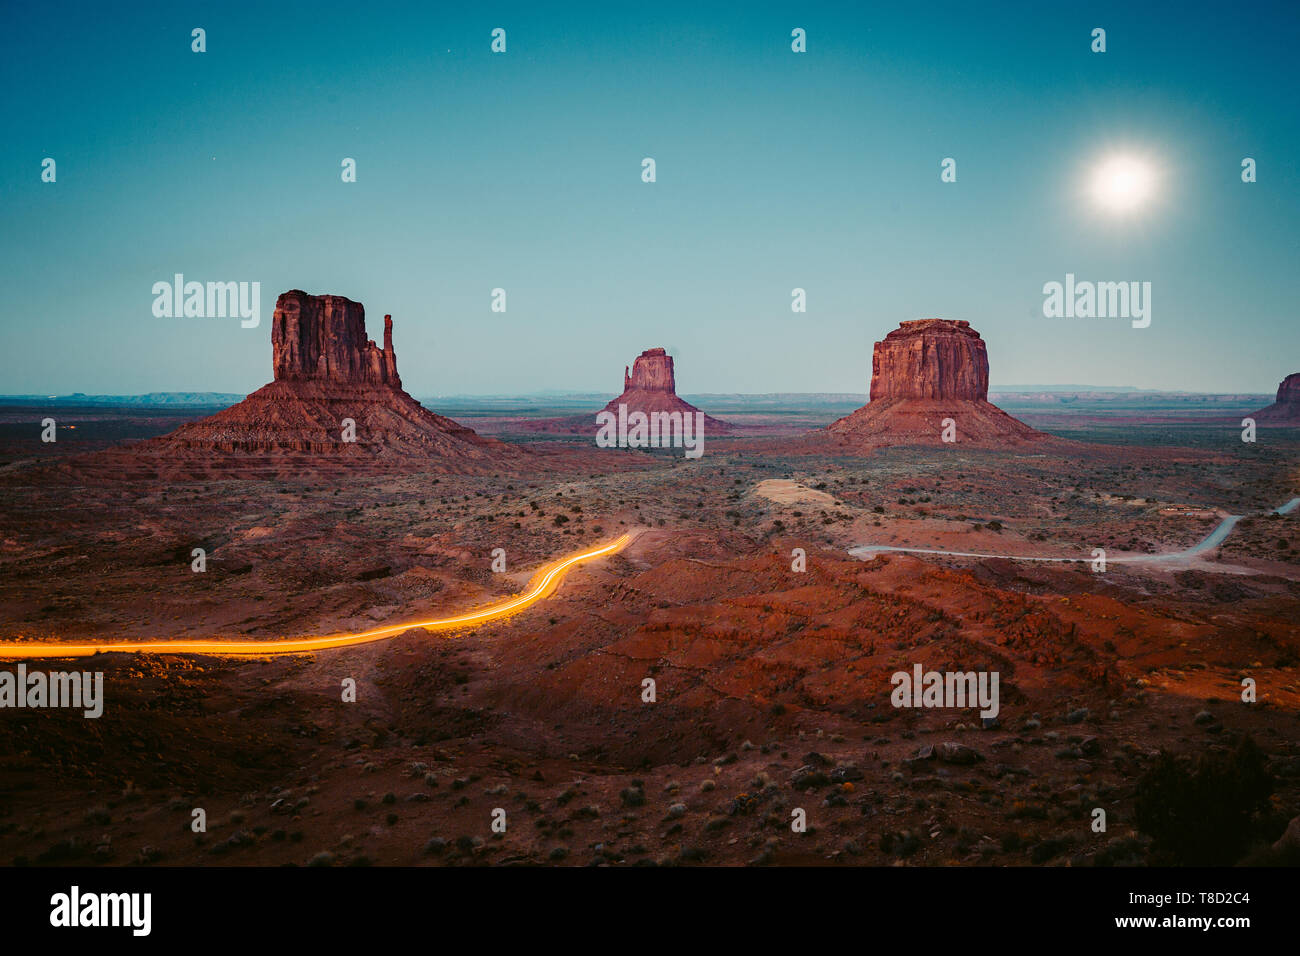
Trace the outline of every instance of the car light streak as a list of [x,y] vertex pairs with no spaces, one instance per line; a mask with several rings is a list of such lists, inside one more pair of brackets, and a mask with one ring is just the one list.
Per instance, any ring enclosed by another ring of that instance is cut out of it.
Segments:
[[413,629],[437,631],[465,628],[504,618],[523,610],[553,594],[567,571],[580,563],[619,552],[631,539],[631,534],[625,534],[612,543],[553,561],[536,572],[525,592],[497,603],[452,617],[390,625],[358,633],[265,640],[232,639],[202,640],[164,640],[91,643],[31,642],[0,642],[0,658],[60,658],[89,656],[100,653],[155,653],[227,656],[264,656],[277,654],[306,653],[379,641]]

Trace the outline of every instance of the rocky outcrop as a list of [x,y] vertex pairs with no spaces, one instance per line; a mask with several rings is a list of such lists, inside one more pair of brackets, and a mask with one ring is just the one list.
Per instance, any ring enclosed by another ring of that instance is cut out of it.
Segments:
[[968,322],[959,320],[925,319],[905,322],[874,345],[869,404],[828,426],[827,435],[842,446],[946,445],[945,435],[952,435],[952,444],[1015,444],[1048,438],[988,402],[989,365],[985,343]]
[[[676,395],[674,361],[664,348],[653,348],[640,353],[630,368],[625,365],[624,392],[608,403],[603,410],[618,415],[620,405],[625,406],[628,414],[639,411],[648,414],[693,414],[701,411]],[[530,430],[566,434],[594,434],[598,429],[595,411],[588,414],[528,422],[523,426]],[[736,430],[731,424],[704,414],[705,436],[728,435]]]
[[979,334],[964,320],[923,319],[904,322],[874,346],[870,400],[888,399],[965,400],[986,401],[988,396],[989,366],[985,344]]
[[448,472],[480,473],[505,467],[531,457],[526,451],[487,437],[423,407],[402,389],[396,366],[391,316],[386,316],[382,349],[366,336],[364,306],[339,295],[314,296],[295,289],[278,297],[271,330],[274,380],[237,404],[130,449],[137,458],[151,458],[165,475],[193,472],[206,475],[253,476],[294,473],[298,469],[330,470],[378,459]]
[[630,374],[625,366],[624,390],[662,391],[675,395],[675,379],[673,358],[662,348],[653,348],[645,351],[634,360]]
[[341,384],[401,386],[393,350],[391,316],[385,315],[384,344],[382,349],[366,336],[364,306],[340,295],[312,296],[298,289],[279,295],[272,321],[273,372],[275,381],[322,381]]
[[1300,424],[1300,371],[1287,376],[1279,385],[1274,404],[1258,411],[1253,416],[1257,422],[1267,424]]

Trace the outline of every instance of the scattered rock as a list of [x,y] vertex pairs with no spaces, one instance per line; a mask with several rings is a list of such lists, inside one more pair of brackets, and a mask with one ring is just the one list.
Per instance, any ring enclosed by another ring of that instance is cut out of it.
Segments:
[[984,760],[983,756],[975,749],[966,745],[949,741],[939,743],[935,749],[938,759],[945,763],[960,765],[969,765]]

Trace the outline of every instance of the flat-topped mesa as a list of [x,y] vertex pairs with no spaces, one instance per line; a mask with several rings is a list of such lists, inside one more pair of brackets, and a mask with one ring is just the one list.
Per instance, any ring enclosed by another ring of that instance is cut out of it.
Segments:
[[904,322],[874,345],[869,403],[827,427],[828,435],[842,445],[865,448],[893,445],[924,445],[941,446],[952,444],[1000,445],[1042,440],[1047,437],[988,402],[989,364],[986,347],[979,333],[963,320],[924,319]]
[[312,296],[298,289],[279,295],[273,317],[272,336],[274,380],[279,381],[321,381],[341,384],[401,386],[393,349],[391,316],[385,315],[384,344],[382,349],[366,335],[364,306],[340,295]]
[[665,348],[652,348],[643,352],[635,359],[630,374],[625,366],[624,391],[634,390],[659,391],[675,395],[675,380],[673,358],[667,354]]
[[1278,387],[1275,403],[1253,414],[1262,423],[1300,423],[1300,371],[1286,376]]
[[931,319],[900,322],[900,326],[874,345],[870,397],[871,402],[883,399],[946,399],[986,401],[988,396],[989,366],[985,343],[966,320]]

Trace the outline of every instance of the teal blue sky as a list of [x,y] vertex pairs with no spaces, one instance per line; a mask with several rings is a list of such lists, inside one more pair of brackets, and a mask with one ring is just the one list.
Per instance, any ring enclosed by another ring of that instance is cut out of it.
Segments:
[[[1300,366],[1300,113],[1296,108],[1300,15],[1295,4],[841,4],[442,5],[431,3],[68,3],[8,4],[0,15],[0,100],[6,147],[0,159],[0,275],[5,293],[0,333],[0,393],[249,391],[270,379],[270,317],[277,293],[293,288],[342,294],[366,304],[372,336],[393,313],[399,370],[413,394],[618,391],[624,365],[648,346],[671,350],[682,392],[866,391],[872,343],[905,319],[936,316],[969,320],[988,341],[994,384],[1071,382],[1212,391],[1267,391]],[[178,272],[195,281],[260,281],[262,326],[245,330],[237,319],[154,317],[152,285]],[[1082,279],[1152,283],[1152,321],[1044,318],[1042,285],[1070,273]],[[1114,152],[1143,156],[1159,176],[1153,201],[1128,217],[1105,215],[1084,191],[1091,168]],[[1241,182],[1242,157],[1257,160],[1258,182]],[[792,288],[807,290],[808,312],[791,313]],[[206,29],[207,53],[190,52],[193,27]],[[1090,51],[1092,28],[1107,29],[1107,52]],[[641,182],[642,157],[656,159],[657,183]],[[342,158],[357,160],[357,183],[341,182]],[[494,27],[508,31],[504,55],[489,50]],[[790,51],[793,28],[807,30],[807,53]],[[943,158],[957,160],[957,182],[940,182]],[[495,287],[507,289],[507,312],[489,310]],[[43,158],[57,160],[57,182],[41,182]]]

